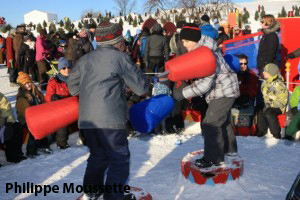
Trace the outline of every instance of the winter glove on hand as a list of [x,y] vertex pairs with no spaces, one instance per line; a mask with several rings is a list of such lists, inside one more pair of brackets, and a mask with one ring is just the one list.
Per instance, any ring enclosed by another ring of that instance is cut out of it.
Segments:
[[55,94],[51,96],[51,101],[55,101],[60,100],[64,98],[66,98],[60,95]]
[[188,86],[184,81],[183,81],[179,87],[175,87],[177,88],[173,90],[173,97],[178,101],[180,101],[184,99],[183,93],[183,89]]
[[286,59],[294,59],[295,57],[296,56],[292,53],[291,53],[287,55]]

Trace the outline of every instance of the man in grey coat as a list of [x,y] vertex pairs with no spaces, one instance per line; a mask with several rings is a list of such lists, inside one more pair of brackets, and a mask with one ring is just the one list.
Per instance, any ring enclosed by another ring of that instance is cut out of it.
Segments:
[[[132,199],[131,194],[124,195],[122,191],[114,193],[108,193],[98,190],[89,190],[94,186],[111,186],[120,184],[125,185],[129,175],[129,166],[130,154],[128,144],[126,128],[127,110],[127,103],[125,97],[125,85],[138,95],[144,95],[148,90],[148,82],[146,78],[142,73],[131,61],[130,57],[122,51],[125,45],[122,35],[122,29],[118,24],[114,24],[107,22],[101,22],[96,29],[95,34],[98,45],[96,50],[83,56],[77,63],[75,67],[69,75],[67,82],[71,95],[75,96],[79,94],[79,126],[86,140],[86,143],[90,150],[90,154],[83,182],[85,189],[82,199],[97,199],[103,194],[104,200],[115,200]],[[105,171],[106,173],[106,180],[104,184]]]

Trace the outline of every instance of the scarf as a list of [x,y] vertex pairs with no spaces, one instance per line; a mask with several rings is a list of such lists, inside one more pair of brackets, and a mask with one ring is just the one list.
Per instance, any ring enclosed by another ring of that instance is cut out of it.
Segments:
[[66,82],[68,77],[63,75],[60,73],[56,76],[61,80],[61,81]]

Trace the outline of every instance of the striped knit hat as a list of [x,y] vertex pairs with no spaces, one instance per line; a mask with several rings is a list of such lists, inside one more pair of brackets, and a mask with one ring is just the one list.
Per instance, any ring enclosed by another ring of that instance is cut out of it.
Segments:
[[104,44],[111,44],[113,45],[118,43],[123,39],[122,32],[122,28],[118,23],[102,22],[97,26],[95,33],[96,39],[96,40],[99,45]]
[[19,72],[18,75],[17,82],[20,86],[24,85],[23,86],[27,83],[31,83],[32,81],[31,77],[26,73],[22,72]]

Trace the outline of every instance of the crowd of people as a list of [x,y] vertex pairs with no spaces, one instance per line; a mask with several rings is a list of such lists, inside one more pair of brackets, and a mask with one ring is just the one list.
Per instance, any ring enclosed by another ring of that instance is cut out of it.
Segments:
[[[208,47],[216,58],[216,72],[210,76],[198,79],[175,82],[160,78],[161,84],[168,88],[168,94],[174,97],[175,104],[173,112],[163,122],[160,128],[153,131],[157,133],[181,133],[184,129],[184,120],[181,112],[189,106],[201,112],[201,127],[204,138],[204,157],[195,161],[196,166],[203,168],[214,166],[221,166],[224,162],[224,156],[236,156],[238,151],[237,144],[231,120],[231,108],[255,107],[257,117],[257,136],[266,136],[268,128],[275,138],[281,139],[281,130],[277,116],[285,113],[289,103],[294,117],[287,129],[285,138],[290,139],[300,128],[300,86],[295,87],[290,103],[287,96],[289,92],[279,71],[276,59],[278,53],[279,41],[277,34],[280,25],[272,15],[265,15],[261,22],[263,35],[259,47],[257,61],[257,75],[248,66],[248,56],[244,54],[238,55],[241,70],[236,74],[222,56],[222,44],[226,39],[252,33],[249,26],[243,32],[238,26],[234,27],[234,34],[228,35],[223,27],[218,25],[218,21],[214,21],[214,26],[210,24],[211,19],[205,14],[201,18],[201,25],[181,21],[176,24],[177,32],[170,34],[157,23],[151,28],[138,29],[133,37],[129,30],[124,37],[121,25],[102,21],[98,26],[91,25],[80,31],[61,35],[41,30],[36,38],[22,26],[18,26],[16,30],[11,30],[7,38],[0,37],[0,63],[5,61],[8,70],[10,87],[19,87],[16,102],[17,115],[15,118],[9,100],[0,92],[0,142],[5,150],[7,161],[17,163],[29,157],[39,156],[38,152],[51,153],[50,145],[53,138],[36,139],[30,134],[25,157],[22,151],[23,131],[27,129],[25,111],[29,107],[80,95],[78,124],[83,144],[87,145],[91,152],[83,181],[85,185],[103,184],[104,178],[108,165],[110,166],[107,173],[106,184],[120,183],[125,184],[129,174],[129,165],[130,153],[128,147],[127,133],[133,131],[127,118],[128,107],[152,96],[156,87],[152,83],[156,74],[164,71],[165,62],[169,60],[204,46]],[[60,149],[69,148],[68,135],[72,132],[71,127],[66,127],[55,132],[55,140]],[[58,60],[57,75],[50,77],[47,72],[51,69],[49,60]],[[134,197],[123,197],[123,193],[117,194],[104,194],[104,199],[129,199]],[[101,193],[85,192],[84,196],[93,199],[98,199]],[[288,60],[300,56],[300,49],[288,55]]]

